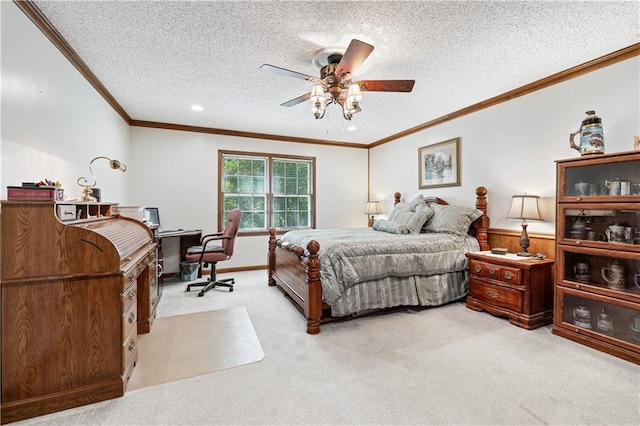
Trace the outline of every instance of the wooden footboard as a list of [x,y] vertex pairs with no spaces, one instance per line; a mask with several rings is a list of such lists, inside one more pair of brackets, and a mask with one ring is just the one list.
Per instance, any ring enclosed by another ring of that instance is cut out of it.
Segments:
[[[305,249],[283,241],[276,237],[276,228],[271,227],[269,231],[268,262],[268,285],[273,286],[278,285],[296,304],[303,313],[307,321],[307,333],[316,334],[320,332],[320,323],[330,319],[329,306],[323,303],[320,279],[320,265],[318,254],[320,247],[318,242],[314,240],[310,241]],[[487,215],[487,204],[486,199],[487,191],[486,187],[477,187],[476,192],[476,207],[484,213],[480,218],[473,222],[468,232],[477,238],[481,250],[488,250],[488,233],[489,219]],[[396,205],[400,200],[401,193],[394,193]],[[436,199],[438,203],[447,204],[444,200]]]
[[307,334],[319,334],[323,310],[328,307],[322,301],[322,290],[320,282],[320,265],[318,257],[319,243],[314,240],[310,241],[307,246],[308,255],[305,257],[305,250],[301,247],[286,243],[276,237],[276,228],[269,228],[269,235],[268,273],[270,286],[279,285],[300,308],[307,320]]

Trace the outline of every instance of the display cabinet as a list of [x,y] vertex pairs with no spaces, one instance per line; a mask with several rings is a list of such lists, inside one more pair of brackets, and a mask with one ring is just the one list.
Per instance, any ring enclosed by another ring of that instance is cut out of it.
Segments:
[[557,161],[556,271],[553,333],[627,360],[640,364],[640,151],[600,155]]

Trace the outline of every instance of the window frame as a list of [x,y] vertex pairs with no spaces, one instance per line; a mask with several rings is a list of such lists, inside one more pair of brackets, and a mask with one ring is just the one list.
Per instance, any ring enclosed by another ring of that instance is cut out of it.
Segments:
[[[268,235],[269,228],[275,226],[272,224],[273,208],[273,201],[274,195],[272,191],[273,177],[273,160],[278,159],[300,161],[307,161],[311,163],[311,171],[310,182],[311,186],[310,199],[310,228],[316,228],[316,157],[293,155],[244,151],[218,150],[218,229],[223,230],[226,220],[224,213],[223,172],[224,168],[224,156],[236,156],[253,158],[258,159],[266,159],[267,165],[266,188],[266,219],[267,225],[265,230],[247,230],[239,229],[238,235],[249,236]],[[283,232],[292,229],[308,229],[306,228],[277,228],[278,232]]]

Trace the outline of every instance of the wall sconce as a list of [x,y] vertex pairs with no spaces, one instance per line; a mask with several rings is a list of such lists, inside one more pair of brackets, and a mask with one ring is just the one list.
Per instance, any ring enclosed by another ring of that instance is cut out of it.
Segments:
[[518,256],[522,256],[529,257],[533,255],[527,252],[530,242],[527,232],[527,220],[542,220],[541,217],[538,204],[539,196],[527,195],[513,195],[510,209],[507,217],[513,219],[522,219],[522,230],[520,238],[521,252],[517,253]]
[[379,203],[378,201],[368,201],[366,207],[366,211],[364,212],[368,215],[369,215],[368,225],[370,228],[373,224],[375,220],[374,215],[380,214],[381,212],[380,208]]
[[120,171],[125,172],[127,168],[126,165],[117,160],[108,158],[103,156],[99,156],[92,159],[89,164],[89,169],[94,182],[90,185],[89,182],[85,177],[79,177],[76,182],[83,188],[82,192],[83,196],[78,200],[85,202],[94,202],[98,200],[92,195],[92,188],[96,186],[97,181],[92,168],[94,162],[99,159],[104,159],[108,161],[111,169]]

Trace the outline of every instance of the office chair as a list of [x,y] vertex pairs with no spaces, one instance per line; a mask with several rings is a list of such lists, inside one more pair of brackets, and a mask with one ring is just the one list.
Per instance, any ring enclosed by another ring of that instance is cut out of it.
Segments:
[[[186,291],[190,291],[191,287],[204,286],[197,296],[201,297],[209,290],[218,286],[229,287],[229,292],[233,292],[234,278],[223,279],[219,280],[216,279],[216,262],[229,260],[233,254],[234,244],[237,233],[242,217],[242,211],[239,209],[234,209],[229,212],[228,220],[223,231],[218,233],[205,235],[201,237],[200,245],[191,247],[187,251],[185,260],[192,263],[199,263],[201,269],[211,264],[211,273],[208,279],[198,282],[192,283],[187,285]],[[219,245],[215,242],[220,241]]]

